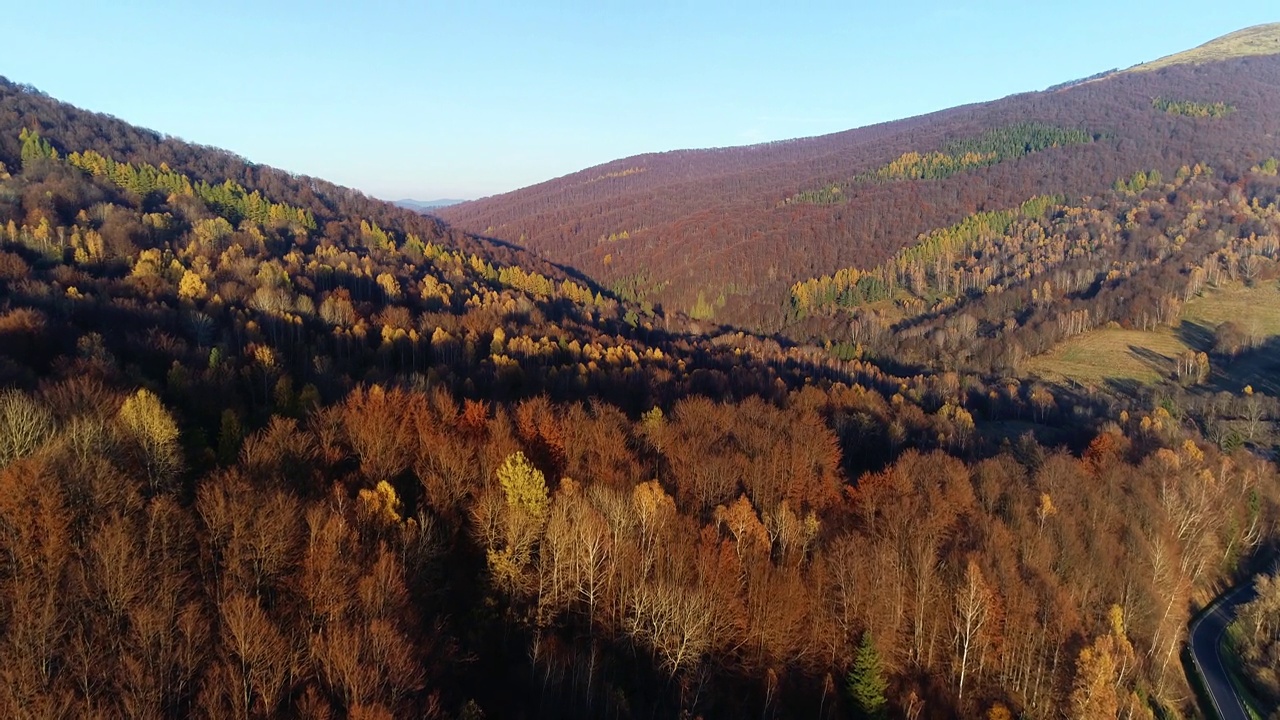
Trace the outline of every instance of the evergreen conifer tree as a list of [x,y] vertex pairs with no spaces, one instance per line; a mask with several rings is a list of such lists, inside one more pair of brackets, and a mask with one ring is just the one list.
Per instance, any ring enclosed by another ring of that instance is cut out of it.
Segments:
[[884,677],[879,655],[872,641],[870,633],[866,631],[863,635],[853,666],[846,678],[847,688],[852,700],[855,717],[870,720],[879,720],[887,717],[886,697],[887,683]]

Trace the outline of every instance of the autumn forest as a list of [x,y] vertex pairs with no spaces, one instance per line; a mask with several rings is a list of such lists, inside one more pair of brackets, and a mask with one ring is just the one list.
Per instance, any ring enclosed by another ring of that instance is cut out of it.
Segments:
[[[837,135],[763,146],[629,158],[540,186],[423,215],[315,178],[298,176],[63,104],[32,87],[0,79],[0,715],[15,718],[697,718],[1170,718],[1195,716],[1199,690],[1187,675],[1187,624],[1219,591],[1253,573],[1276,549],[1280,488],[1273,458],[1279,409],[1274,334],[1263,321],[1188,325],[1187,308],[1223,293],[1270,292],[1280,281],[1280,57],[1267,56],[1108,77]],[[1109,331],[1185,341],[1152,382],[1088,381],[1036,373],[1038,358]],[[1259,702],[1280,704],[1276,585],[1267,583],[1233,638]]]

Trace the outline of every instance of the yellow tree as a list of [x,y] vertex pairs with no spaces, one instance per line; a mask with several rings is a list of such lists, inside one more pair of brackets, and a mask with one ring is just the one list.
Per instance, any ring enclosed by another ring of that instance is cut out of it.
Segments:
[[125,401],[118,414],[118,419],[126,437],[133,442],[138,451],[152,491],[156,490],[173,479],[181,469],[181,456],[178,444],[179,432],[176,422],[155,394],[145,389],[140,389]]
[[206,284],[199,274],[191,270],[186,270],[179,282],[178,293],[180,298],[188,300],[195,300],[204,298],[207,294],[208,290]]
[[523,453],[518,451],[508,456],[496,470],[501,500],[493,492],[485,493],[472,514],[487,546],[487,557],[490,569],[496,581],[510,590],[516,590],[522,585],[539,538],[546,523],[550,502],[547,486],[542,472],[532,465]]
[[362,489],[358,491],[356,508],[357,516],[365,522],[385,526],[397,525],[402,519],[402,504],[394,488],[386,480],[382,480],[372,489]]
[[1079,655],[1073,687],[1070,697],[1070,717],[1074,720],[1113,720],[1117,717],[1120,701],[1116,686],[1117,673],[1114,636],[1109,634],[1098,638],[1092,646],[1084,648]]
[[523,452],[517,451],[506,458],[502,466],[497,469],[496,473],[509,507],[527,514],[533,519],[541,520],[545,517],[549,503],[549,496],[543,473],[529,462]]

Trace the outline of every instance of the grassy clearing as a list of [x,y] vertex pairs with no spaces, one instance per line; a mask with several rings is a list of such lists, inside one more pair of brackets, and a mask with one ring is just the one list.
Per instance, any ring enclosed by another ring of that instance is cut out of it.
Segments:
[[1236,285],[1209,291],[1186,304],[1182,314],[1182,320],[1198,324],[1211,330],[1227,320],[1235,321],[1246,331],[1262,338],[1280,334],[1280,283],[1266,283],[1258,287],[1250,288],[1240,285]]
[[1182,316],[1183,322],[1179,333],[1188,344],[1199,350],[1206,350],[1206,341],[1211,342],[1212,333],[1223,321],[1233,321],[1252,339],[1255,349],[1244,353],[1225,366],[1215,364],[1212,382],[1217,389],[1235,392],[1247,385],[1253,386],[1255,390],[1273,395],[1280,395],[1280,355],[1276,351],[1280,336],[1280,284],[1268,283],[1260,287],[1252,288],[1237,286],[1209,292],[1187,304]]
[[1031,359],[1027,366],[1027,373],[1055,381],[1071,380],[1088,385],[1096,385],[1108,380],[1129,380],[1145,383],[1156,383],[1169,376],[1175,366],[1176,357],[1188,348],[1172,330],[1163,328],[1153,332],[1118,329],[1099,329],[1070,339],[1054,348],[1049,352]]
[[1244,56],[1280,54],[1280,23],[1272,23],[1246,28],[1210,41],[1198,47],[1161,58],[1157,60],[1132,67],[1125,72],[1137,72],[1148,71],[1179,64],[1199,64],[1224,60]]
[[[1053,381],[1072,381],[1095,386],[1107,381],[1131,381],[1145,384],[1156,383],[1172,377],[1178,356],[1188,350],[1209,351],[1212,345],[1214,331],[1223,321],[1233,321],[1259,345],[1280,334],[1280,283],[1268,283],[1251,289],[1239,284],[1210,290],[1185,305],[1178,327],[1144,331],[1104,328],[1071,338],[1028,362],[1027,373]],[[1238,390],[1246,384],[1253,384],[1258,390],[1274,391],[1276,365],[1280,362],[1272,352],[1255,351],[1243,355],[1228,367],[1214,367],[1213,383],[1222,389]]]

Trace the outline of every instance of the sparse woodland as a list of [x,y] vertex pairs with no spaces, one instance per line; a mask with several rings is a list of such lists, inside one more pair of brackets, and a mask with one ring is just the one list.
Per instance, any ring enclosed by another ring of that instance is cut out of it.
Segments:
[[[1055,201],[1007,220],[1008,251],[990,269],[1008,289],[970,299],[964,273],[973,244],[958,244],[949,272],[924,276],[917,293],[944,305],[891,346],[882,323],[876,353],[901,353],[903,366],[941,364],[937,334],[965,308],[977,326],[1011,333],[973,343],[974,353],[939,371],[894,374],[869,360],[740,333],[701,337],[686,322],[526,253],[313,179],[296,177],[61,105],[31,89],[0,83],[0,651],[0,713],[7,717],[823,717],[849,716],[1090,718],[1167,716],[1192,706],[1179,658],[1190,613],[1275,536],[1280,497],[1274,465],[1246,449],[1205,441],[1195,425],[1157,405],[1000,376],[995,346],[1072,325],[1069,293],[1097,286],[1088,318],[1138,322],[1144,306],[1107,288],[1151,285],[1153,323],[1164,292],[1185,293],[1187,277],[1257,265],[1256,281],[1273,277],[1275,184],[1264,167],[1237,175],[1216,167],[1096,195],[1075,206]],[[1080,246],[1104,255],[1119,275],[1100,281],[1077,265]],[[1047,300],[1016,279],[1029,272],[1053,276]],[[1228,118],[1170,118],[1167,122],[1230,122],[1249,115],[1247,97]],[[850,308],[814,307],[809,317],[827,321]],[[621,170],[600,184],[646,176]],[[1005,319],[1019,303],[1026,311],[1005,331]]]

